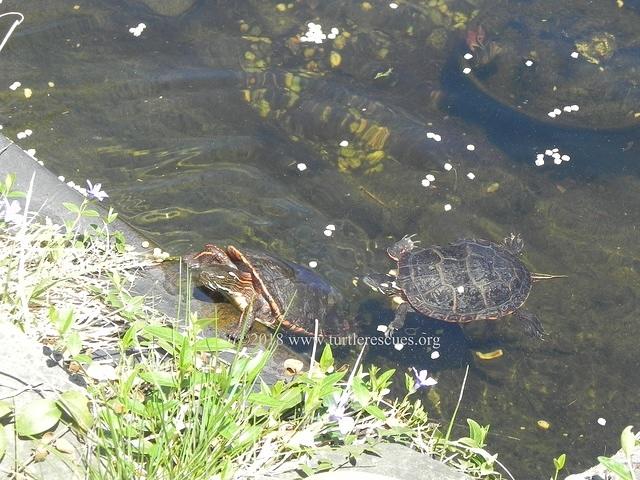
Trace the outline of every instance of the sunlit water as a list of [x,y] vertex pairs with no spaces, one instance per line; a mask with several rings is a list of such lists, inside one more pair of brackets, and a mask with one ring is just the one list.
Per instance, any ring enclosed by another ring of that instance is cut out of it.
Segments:
[[[466,329],[412,315],[408,320],[409,334],[439,338],[439,358],[431,359],[434,348],[371,347],[366,360],[403,371],[428,368],[440,381],[424,399],[436,418],[447,421],[453,411],[466,364],[472,365],[457,423],[469,416],[491,426],[490,447],[518,478],[540,478],[553,472],[552,457],[567,451],[571,472],[591,465],[596,455],[615,452],[620,430],[637,421],[639,321],[638,317],[640,188],[631,80],[614,76],[625,73],[639,44],[617,19],[622,15],[638,21],[633,10],[610,6],[591,13],[585,2],[539,5],[532,15],[530,2],[482,1],[408,1],[393,9],[384,1],[303,1],[280,5],[273,1],[160,2],[155,11],[143,2],[2,2],[2,10],[19,9],[27,17],[0,56],[1,132],[14,139],[28,128],[33,134],[17,142],[57,174],[82,185],[87,178],[102,183],[112,205],[134,225],[174,254],[198,250],[204,242],[229,243],[263,249],[304,265],[317,261],[316,270],[340,288],[359,322],[359,335],[378,335],[374,327],[393,318],[389,302],[352,280],[369,272],[393,268],[383,249],[401,236],[414,233],[427,246],[470,236],[498,241],[515,231],[526,240],[525,262],[532,271],[568,275],[565,279],[536,283],[525,307],[539,316],[549,334],[542,343],[526,337],[519,323],[504,319],[487,332],[479,322]],[[501,45],[502,52],[486,66],[464,61],[466,32],[486,24],[485,52],[491,40]],[[586,41],[601,31],[608,14],[617,43],[613,51]],[[327,36],[335,26],[339,33],[319,44],[300,40],[310,36],[308,22],[319,24]],[[584,77],[601,70],[602,96],[592,94]],[[544,112],[571,105],[572,94],[581,107],[552,118]],[[549,74],[559,86],[544,96],[534,86],[549,81]],[[501,358],[480,361],[474,352],[504,351]],[[544,61],[547,50],[561,52],[567,63]],[[554,164],[553,148],[570,159]],[[570,54],[586,42],[583,56],[575,60]],[[536,427],[538,419],[551,423],[547,431]],[[146,24],[139,37],[128,30]],[[17,80],[23,84],[14,91],[7,88]],[[580,25],[578,34],[563,25]],[[24,87],[34,92],[25,99]]]

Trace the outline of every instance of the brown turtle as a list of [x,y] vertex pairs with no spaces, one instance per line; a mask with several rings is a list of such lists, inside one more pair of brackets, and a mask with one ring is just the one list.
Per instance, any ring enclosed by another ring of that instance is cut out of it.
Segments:
[[395,297],[399,304],[394,319],[390,324],[387,334],[403,326],[407,312],[413,310],[433,318],[449,322],[464,323],[479,320],[493,320],[512,314],[522,322],[528,334],[542,339],[544,331],[536,315],[520,310],[529,295],[533,282],[542,279],[556,278],[560,276],[541,274],[532,274],[518,257],[524,245],[519,235],[512,235],[499,244],[484,240],[463,239],[445,246],[433,246],[422,249],[415,249],[416,242],[406,236],[387,249],[387,253],[397,264],[397,277],[392,281],[373,275],[364,278],[365,283],[376,290]]
[[314,335],[316,319],[319,323],[319,336],[342,334],[346,330],[345,317],[339,314],[339,308],[342,303],[342,296],[318,274],[309,269],[289,261],[283,260],[264,252],[241,250],[231,245],[225,249],[209,243],[203,251],[192,256],[188,260],[190,267],[196,269],[200,282],[210,290],[221,294],[241,310],[242,316],[237,330],[232,336],[238,336],[256,320],[270,327],[280,326],[295,334]]

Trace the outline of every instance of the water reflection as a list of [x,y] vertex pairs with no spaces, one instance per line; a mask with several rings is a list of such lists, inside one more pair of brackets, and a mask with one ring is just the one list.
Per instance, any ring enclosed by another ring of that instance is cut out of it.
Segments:
[[[499,10],[521,25],[528,21],[517,14],[524,2],[415,0],[394,11],[384,2],[300,1],[281,11],[270,1],[231,1],[172,2],[173,12],[153,2],[85,2],[76,10],[74,2],[20,2],[27,19],[3,52],[2,86],[18,81],[35,92],[29,100],[19,91],[3,90],[0,123],[9,137],[29,127],[35,133],[19,144],[35,149],[50,170],[83,184],[85,177],[104,185],[116,208],[135,225],[176,254],[196,250],[205,242],[232,243],[265,249],[302,264],[317,261],[317,271],[335,283],[358,314],[363,334],[376,335],[375,326],[388,323],[391,311],[381,298],[352,283],[353,277],[390,268],[384,249],[403,234],[414,233],[426,244],[443,244],[468,236],[497,241],[513,231],[523,234],[526,244],[525,262],[531,270],[566,274],[570,278],[537,286],[526,305],[538,313],[550,335],[542,344],[525,339],[517,322],[502,319],[487,336],[482,322],[465,327],[411,317],[421,336],[441,336],[440,358],[432,359],[429,349],[371,348],[368,359],[403,371],[412,366],[438,372],[440,382],[426,401],[446,420],[454,406],[465,363],[473,364],[462,413],[492,426],[491,444],[504,453],[503,461],[524,478],[548,474],[552,456],[568,450],[573,469],[590,464],[595,455],[617,447],[618,432],[637,415],[628,402],[640,385],[635,340],[640,332],[638,321],[640,192],[637,164],[637,132],[608,133],[559,128],[529,113],[527,118],[488,83],[481,92],[459,70],[467,26]],[[299,42],[310,21],[340,29],[337,38],[318,45]],[[554,147],[569,153],[571,161],[535,167],[536,155]],[[572,11],[546,5],[551,17],[570,23]],[[500,348],[504,356],[483,362],[472,352]],[[502,35],[515,51],[527,48],[522,37]],[[580,11],[582,31],[589,32],[590,11]],[[148,26],[139,38],[127,31],[142,22]],[[535,428],[537,419],[549,420],[552,429],[542,432]],[[591,434],[598,416],[607,418],[607,427]],[[588,112],[589,96],[581,98],[581,112]],[[323,234],[328,224],[337,226],[331,238]],[[601,7],[597,16],[620,15]],[[495,36],[500,26],[491,24],[486,29]],[[528,459],[518,456],[526,446]]]

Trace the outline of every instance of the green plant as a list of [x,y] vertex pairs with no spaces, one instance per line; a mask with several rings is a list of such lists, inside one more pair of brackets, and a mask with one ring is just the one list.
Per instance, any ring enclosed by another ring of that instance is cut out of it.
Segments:
[[625,459],[625,463],[622,463],[613,457],[599,456],[598,461],[610,471],[619,476],[621,480],[636,480],[636,478],[632,462],[632,453],[637,443],[636,435],[633,432],[633,426],[628,426],[621,432],[621,445],[623,454]]
[[564,468],[566,461],[566,454],[562,454],[555,458],[553,460],[555,469],[555,473],[553,479],[551,480],[557,480],[559,472]]

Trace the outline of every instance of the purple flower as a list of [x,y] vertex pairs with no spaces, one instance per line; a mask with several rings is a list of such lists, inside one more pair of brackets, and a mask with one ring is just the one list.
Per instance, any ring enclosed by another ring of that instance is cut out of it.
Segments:
[[413,366],[412,368],[414,374],[416,383],[415,390],[417,390],[423,387],[427,387],[432,386],[437,384],[437,380],[432,377],[428,376],[428,370],[421,370],[419,373]]
[[21,210],[21,204],[16,200],[9,202],[8,198],[3,198],[4,203],[3,207],[5,211],[1,213],[6,223],[18,223],[22,219],[22,215],[18,214]]
[[101,202],[103,199],[108,197],[107,193],[101,190],[101,183],[96,183],[98,184],[93,185],[90,180],[87,179],[88,189],[87,194],[90,199],[96,199]]

